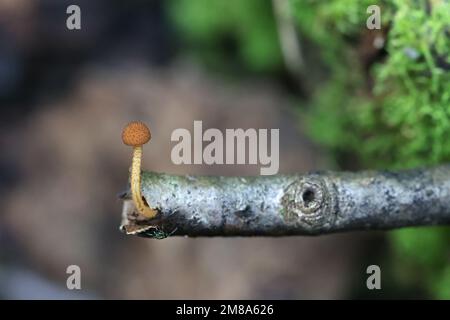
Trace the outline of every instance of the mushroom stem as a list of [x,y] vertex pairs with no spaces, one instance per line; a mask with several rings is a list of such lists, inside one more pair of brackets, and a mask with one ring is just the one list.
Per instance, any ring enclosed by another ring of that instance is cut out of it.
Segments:
[[144,201],[144,199],[141,193],[141,172],[142,150],[142,146],[134,146],[133,149],[133,154],[130,180],[131,188],[132,198],[138,211],[143,215],[148,218],[153,218],[157,215],[157,211],[149,207]]

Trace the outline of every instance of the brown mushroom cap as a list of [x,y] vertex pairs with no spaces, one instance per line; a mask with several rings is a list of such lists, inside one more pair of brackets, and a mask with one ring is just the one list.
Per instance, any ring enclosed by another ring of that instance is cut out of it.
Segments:
[[144,123],[137,121],[133,121],[128,124],[123,130],[122,135],[122,139],[124,144],[135,147],[140,146],[148,142],[151,138],[151,134],[149,129]]

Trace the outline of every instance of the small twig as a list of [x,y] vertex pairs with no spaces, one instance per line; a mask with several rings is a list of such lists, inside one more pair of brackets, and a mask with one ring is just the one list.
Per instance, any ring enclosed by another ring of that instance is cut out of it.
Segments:
[[206,236],[256,236],[314,235],[362,229],[389,229],[410,226],[437,225],[450,224],[450,165],[435,168],[393,172],[366,171],[357,173],[343,172],[324,172],[301,175],[284,175],[255,177],[179,176],[146,172],[142,173],[142,194],[158,213],[154,219],[149,219],[137,213],[133,203],[127,195],[124,204],[122,229],[129,234],[162,238],[171,235]]
[[286,67],[291,74],[298,79],[300,79],[304,68],[304,64],[301,46],[295,26],[294,18],[291,11],[289,0],[272,0],[279,38],[281,49]]

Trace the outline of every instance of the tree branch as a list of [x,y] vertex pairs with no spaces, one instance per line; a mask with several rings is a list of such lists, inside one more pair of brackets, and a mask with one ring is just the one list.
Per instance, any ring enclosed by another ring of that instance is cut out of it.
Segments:
[[123,219],[121,229],[127,233],[156,238],[163,238],[170,235],[205,236],[264,236],[315,235],[354,230],[381,229],[389,229],[410,226],[437,225],[450,224],[450,165],[433,168],[393,172],[366,171],[357,173],[345,172],[321,172],[302,175],[283,175],[254,177],[180,176],[147,172],[142,172],[142,193],[147,202],[160,213],[154,219],[147,219],[137,213],[128,193],[124,195]]

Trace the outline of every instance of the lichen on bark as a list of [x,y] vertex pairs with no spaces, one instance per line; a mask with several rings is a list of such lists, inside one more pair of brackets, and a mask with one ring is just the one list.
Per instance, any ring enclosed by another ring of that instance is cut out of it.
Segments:
[[172,235],[201,236],[263,236],[314,235],[354,230],[375,229],[388,229],[411,226],[450,224],[450,165],[431,168],[389,172],[385,171],[335,172],[326,171],[301,175],[297,174],[253,177],[187,176],[178,176],[161,173],[142,172],[142,194],[150,205],[159,212],[156,218],[148,219],[137,213],[129,196],[125,195],[122,229],[127,233],[156,238],[162,238]]

